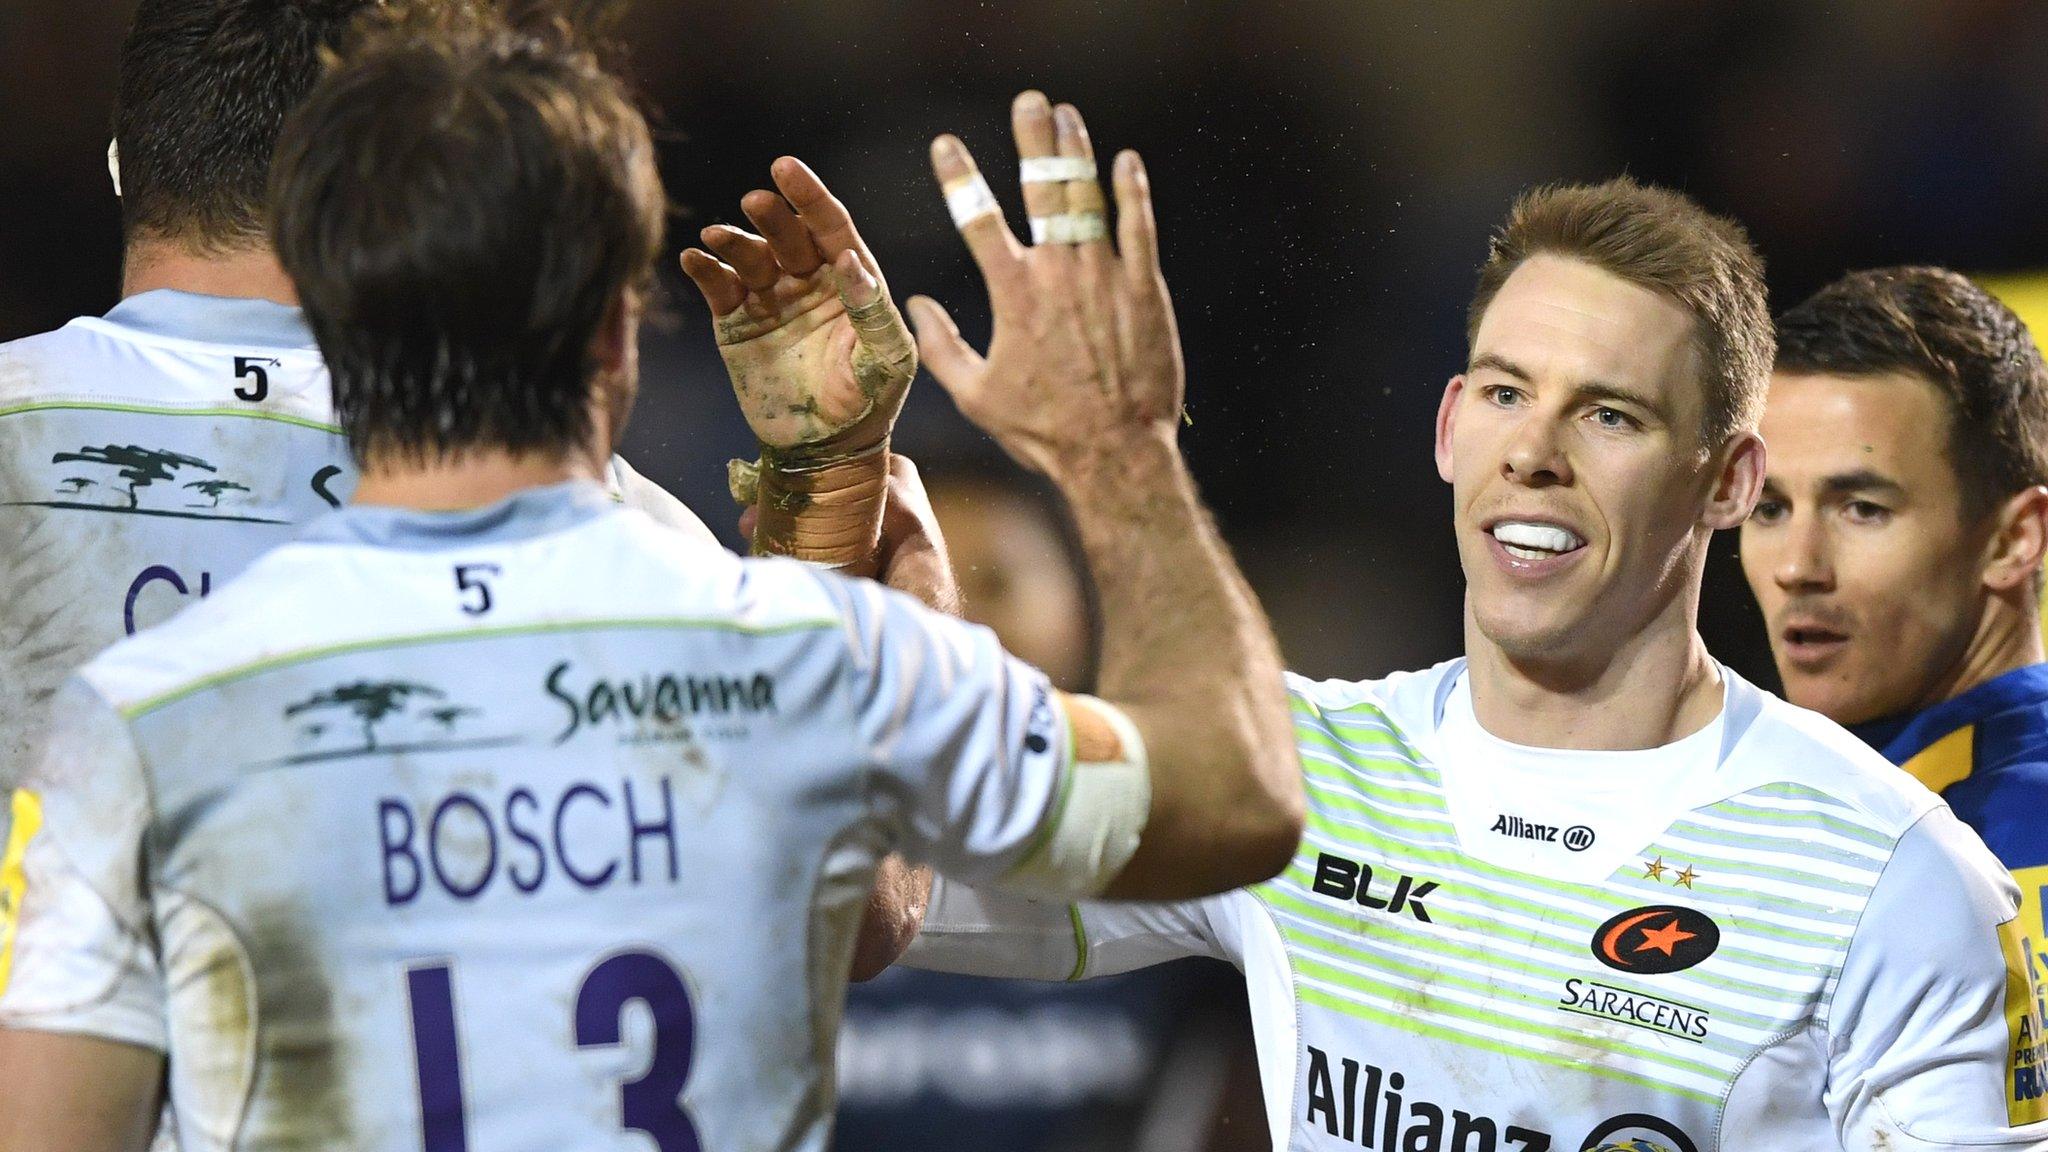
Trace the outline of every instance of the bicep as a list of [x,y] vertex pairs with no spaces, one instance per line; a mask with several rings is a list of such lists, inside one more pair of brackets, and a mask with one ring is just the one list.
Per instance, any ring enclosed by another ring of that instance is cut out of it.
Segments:
[[164,1057],[152,1049],[96,1037],[0,1027],[0,1107],[0,1147],[11,1149],[61,1148],[78,1152],[140,1152],[148,1148],[158,1120],[164,1077]]

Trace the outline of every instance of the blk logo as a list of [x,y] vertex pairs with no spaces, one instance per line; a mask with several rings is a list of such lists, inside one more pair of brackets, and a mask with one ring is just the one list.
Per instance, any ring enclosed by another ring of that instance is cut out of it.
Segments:
[[1312,890],[1318,894],[1354,901],[1361,906],[1394,914],[1406,912],[1422,923],[1433,923],[1422,900],[1439,887],[1437,882],[1418,879],[1404,874],[1396,874],[1386,895],[1382,896],[1373,894],[1374,874],[1373,866],[1320,852]]
[[1591,943],[1592,953],[1607,967],[1626,972],[1647,975],[1671,973],[1693,967],[1710,957],[1718,947],[1720,935],[1718,925],[1704,913],[1683,906],[1657,905],[1634,908],[1613,917],[1599,927]]

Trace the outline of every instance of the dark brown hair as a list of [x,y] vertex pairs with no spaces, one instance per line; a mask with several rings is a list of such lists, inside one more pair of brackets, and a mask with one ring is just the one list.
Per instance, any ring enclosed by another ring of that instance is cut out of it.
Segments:
[[1927,381],[1942,393],[1951,416],[1948,451],[1962,490],[1966,512],[1974,519],[2025,487],[2048,483],[2048,374],[2040,351],[2023,323],[2009,308],[1964,276],[1940,267],[1910,266],[1859,271],[1840,278],[1780,316],[1776,366],[1783,373],[1847,376],[1904,373]]
[[320,52],[338,41],[355,16],[374,6],[377,0],[141,0],[122,51],[114,128],[119,150],[124,227],[128,236],[177,240],[199,251],[215,251],[263,242],[267,178],[281,123],[320,77]]
[[1475,337],[1486,309],[1514,270],[1533,255],[1549,254],[1578,260],[1676,300],[1694,316],[1696,344],[1706,383],[1704,440],[1716,447],[1737,431],[1753,428],[1760,418],[1773,353],[1762,263],[1739,224],[1711,214],[1682,194],[1619,177],[1596,185],[1553,185],[1527,191],[1517,198],[1504,225],[1494,235],[1468,314],[1468,341]]
[[286,123],[273,170],[273,237],[332,372],[336,411],[359,462],[380,454],[431,460],[478,448],[547,453],[570,450],[590,434],[592,365],[588,351],[610,308],[647,284],[662,239],[665,204],[647,125],[620,82],[556,20],[516,28],[478,8],[460,6],[384,17],[366,31]]

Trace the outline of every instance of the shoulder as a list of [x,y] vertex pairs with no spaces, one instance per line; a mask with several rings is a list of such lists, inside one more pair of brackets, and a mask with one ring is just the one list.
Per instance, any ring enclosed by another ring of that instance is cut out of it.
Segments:
[[[463,545],[455,550],[382,547],[328,533],[282,545],[260,556],[247,570],[159,626],[121,641],[87,664],[81,675],[117,708],[130,715],[203,687],[279,665],[367,647],[539,630],[683,626],[756,636],[841,631],[845,616],[818,579],[794,563],[742,560],[714,544],[674,532],[631,510],[613,508],[575,526],[529,539]],[[457,561],[499,569],[499,579],[523,580],[529,595],[500,598],[489,617],[465,616],[454,570]],[[602,574],[602,588],[593,587],[592,574]]]
[[1942,802],[1926,787],[1843,728],[1819,714],[1794,705],[1730,675],[1730,716],[1747,708],[1753,710],[1739,731],[1730,733],[1731,743],[1722,762],[1730,788],[1741,793],[1768,790],[1849,810],[1874,831],[1895,840]]
[[0,343],[0,403],[30,399],[39,394],[63,390],[63,368],[89,353],[94,342],[93,330],[76,321],[61,328]]
[[1285,680],[1298,717],[1305,713],[1323,719],[1340,718],[1383,725],[1411,740],[1426,740],[1434,730],[1442,698],[1464,669],[1465,662],[1459,658],[1421,670],[1398,672],[1373,680],[1312,680],[1289,671]]

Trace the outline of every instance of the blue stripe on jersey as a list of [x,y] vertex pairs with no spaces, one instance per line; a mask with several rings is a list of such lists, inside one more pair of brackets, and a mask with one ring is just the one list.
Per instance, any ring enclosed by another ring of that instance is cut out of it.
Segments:
[[[2009,672],[1920,712],[1855,727],[1854,732],[1893,761],[1937,788],[1959,817],[1977,831],[1998,858],[2010,869],[2048,865],[2048,823],[2038,815],[2048,808],[2048,664],[2037,664]],[[1969,762],[1946,771],[1932,763],[1966,751]]]

